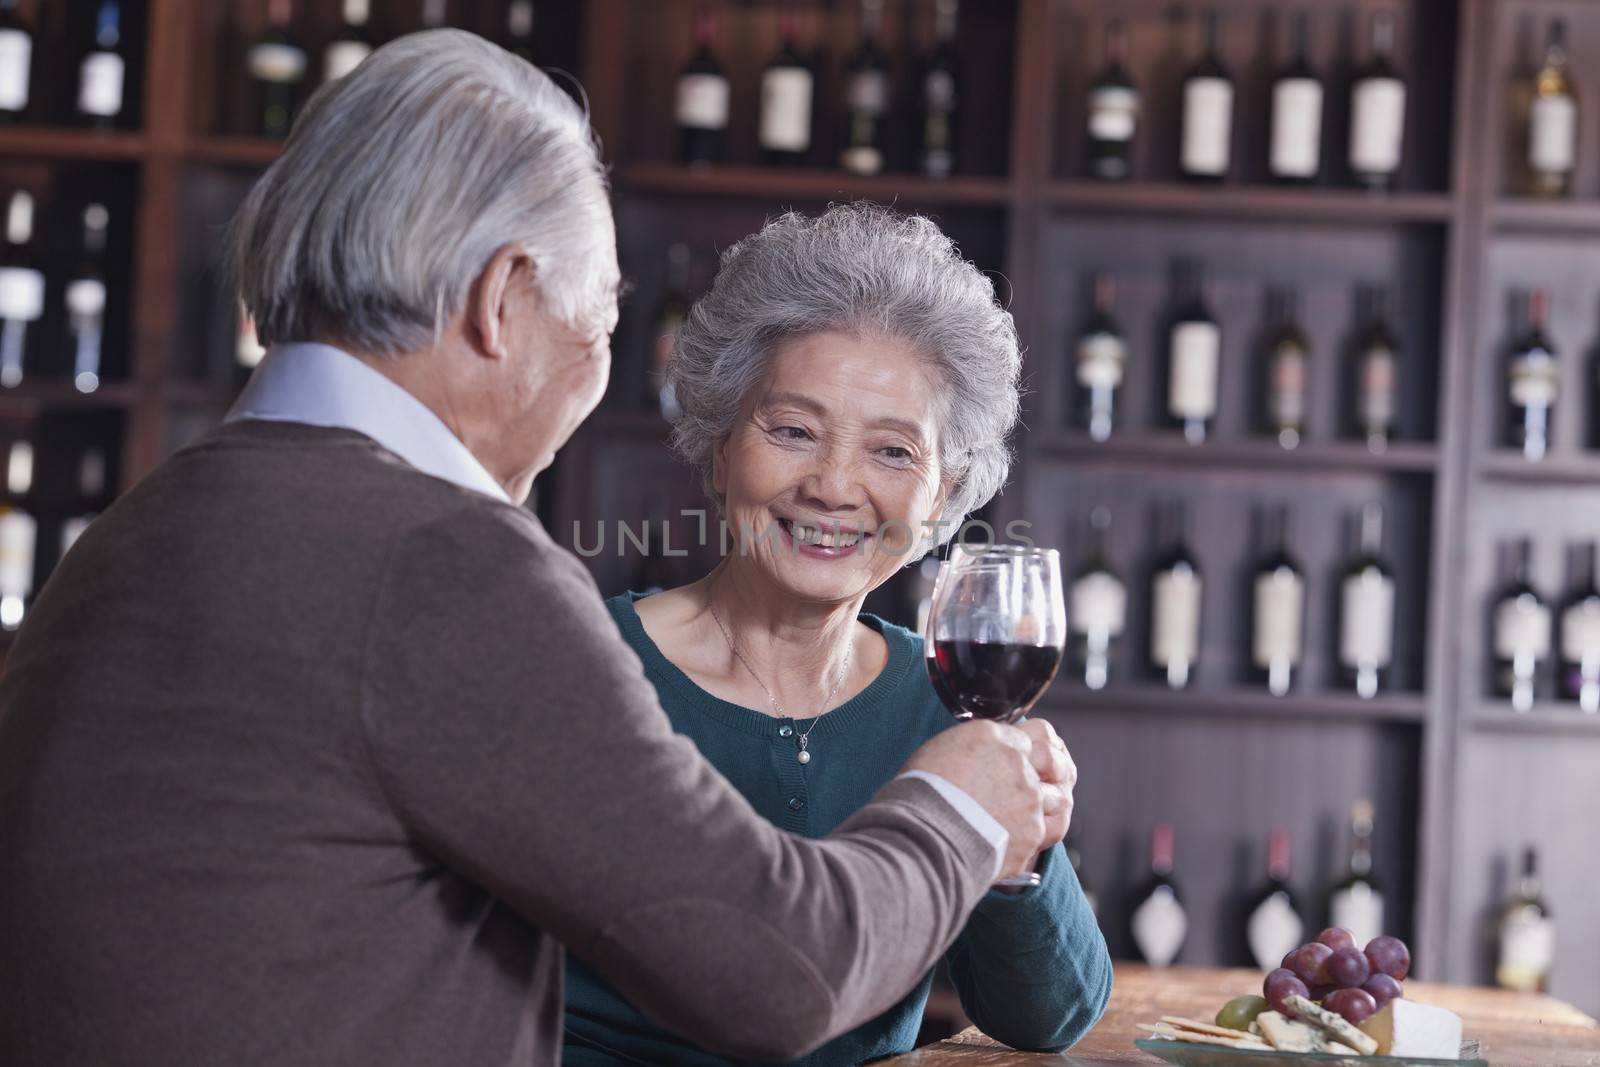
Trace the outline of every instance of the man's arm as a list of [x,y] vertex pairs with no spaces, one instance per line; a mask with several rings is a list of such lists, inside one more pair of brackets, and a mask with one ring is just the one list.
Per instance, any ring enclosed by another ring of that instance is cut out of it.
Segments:
[[953,941],[995,871],[994,847],[926,781],[897,780],[835,834],[816,843],[785,835],[757,815],[686,739],[673,734],[636,657],[617,634],[586,572],[519,513],[484,505],[406,534],[395,545],[369,627],[361,705],[368,750],[384,791],[424,847],[568,946],[656,1021],[713,1050],[739,1056],[790,1059],[884,1011],[915,983]]

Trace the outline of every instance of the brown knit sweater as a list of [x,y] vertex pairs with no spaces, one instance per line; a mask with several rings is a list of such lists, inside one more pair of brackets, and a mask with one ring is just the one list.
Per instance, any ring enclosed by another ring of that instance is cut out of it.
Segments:
[[558,1061],[564,943],[658,1022],[728,1055],[788,1059],[892,1006],[949,947],[993,872],[993,848],[925,783],[901,779],[831,838],[811,843],[773,829],[668,724],[636,657],[618,635],[585,571],[525,511],[419,473],[359,433],[283,423],[235,422],[172,458],[94,523],[42,592],[15,646],[0,693],[0,1064],[39,1065],[548,1065]]

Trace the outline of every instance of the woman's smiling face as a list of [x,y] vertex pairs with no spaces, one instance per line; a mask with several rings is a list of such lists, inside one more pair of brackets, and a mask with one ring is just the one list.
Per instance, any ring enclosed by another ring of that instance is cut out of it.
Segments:
[[947,498],[938,455],[939,400],[936,376],[922,356],[906,342],[825,332],[794,338],[776,349],[764,380],[746,397],[730,437],[717,448],[712,476],[733,535],[734,566],[758,572],[782,594],[817,603],[841,603],[863,596],[908,562]]

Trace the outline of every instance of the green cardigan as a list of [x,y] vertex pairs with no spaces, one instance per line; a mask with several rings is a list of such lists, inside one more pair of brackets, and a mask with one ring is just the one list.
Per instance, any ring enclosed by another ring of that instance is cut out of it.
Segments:
[[[809,736],[810,764],[797,763],[793,719],[779,719],[712,697],[668,661],[644,630],[634,606],[634,593],[607,602],[623,635],[639,656],[676,731],[688,736],[763,816],[787,831],[821,838],[870,800],[926,739],[954,724],[926,678],[920,637],[865,613],[861,621],[881,633],[890,647],[886,668],[860,695],[819,719]],[[986,1034],[1016,1048],[1056,1051],[1071,1046],[1101,1017],[1111,992],[1112,970],[1106,944],[1069,863],[1058,844],[1040,859],[1041,886],[1014,895],[990,892],[945,957],[965,1011]],[[702,1051],[655,1026],[583,964],[568,955],[564,1064],[577,1067],[606,1064],[726,1065],[734,1061]],[[902,1001],[877,1018],[837,1038],[797,1063],[816,1066],[851,1064],[913,1049],[932,980],[931,971]]]

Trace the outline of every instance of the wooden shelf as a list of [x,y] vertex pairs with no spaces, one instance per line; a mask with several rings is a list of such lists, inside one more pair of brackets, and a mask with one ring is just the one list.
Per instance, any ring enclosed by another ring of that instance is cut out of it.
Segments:
[[172,381],[164,384],[163,393],[167,402],[173,405],[229,408],[239,396],[242,386],[226,385],[206,382]]
[[1422,722],[1426,716],[1426,697],[1420,693],[1385,693],[1368,700],[1346,692],[1294,692],[1279,698],[1259,689],[1241,687],[1174,691],[1154,683],[1112,684],[1100,691],[1092,691],[1080,683],[1056,681],[1038,707],[1053,713],[1069,715],[1076,710],[1149,713],[1182,716],[1230,717],[1260,717],[1309,722],[1346,721]]
[[195,162],[264,169],[276,159],[282,148],[282,142],[263,138],[231,136],[215,136],[191,139],[186,145],[184,154]]
[[1518,713],[1511,710],[1508,703],[1485,701],[1469,720],[1471,727],[1477,731],[1531,734],[1555,734],[1600,736],[1600,715],[1585,714],[1571,702],[1539,701],[1529,713]]
[[1194,446],[1175,433],[1137,433],[1113,436],[1108,442],[1096,442],[1081,432],[1058,431],[1053,433],[1035,432],[1031,436],[1035,452],[1082,461],[1138,462],[1270,472],[1275,471],[1293,472],[1309,470],[1359,472],[1377,471],[1426,474],[1436,470],[1439,452],[1433,444],[1397,441],[1380,453],[1374,453],[1359,441],[1312,441],[1287,451],[1268,438],[1216,439]]
[[138,161],[147,153],[148,141],[142,134],[133,132],[43,127],[16,126],[0,129],[0,156],[36,157],[58,160]]
[[1547,200],[1505,197],[1495,202],[1491,209],[1491,221],[1496,230],[1505,233],[1522,233],[1564,236],[1600,236],[1600,200]]
[[697,168],[668,164],[644,164],[625,168],[619,173],[617,185],[629,191],[691,196],[728,196],[767,200],[827,200],[841,198],[865,198],[887,203],[1004,205],[1010,202],[1013,187],[1006,180],[995,178],[955,177],[939,181],[914,174],[859,175],[823,169],[720,166]]
[[30,413],[47,409],[119,409],[133,406],[137,398],[137,389],[129,382],[115,382],[104,384],[91,393],[82,393],[69,382],[41,380],[6,389],[0,389],[0,413]]
[[1541,484],[1600,485],[1600,453],[1572,455],[1548,455],[1540,461],[1530,461],[1518,453],[1508,450],[1497,450],[1479,460],[1478,471],[1484,477],[1491,480]]
[[1450,195],[1439,193],[1408,193],[1376,194],[1352,189],[1288,188],[1232,185],[1206,186],[1174,182],[1145,182],[1111,183],[1086,180],[1072,180],[1054,183],[1049,190],[1049,200],[1057,209],[1214,217],[1219,218],[1374,223],[1443,223],[1450,220],[1454,209]]

